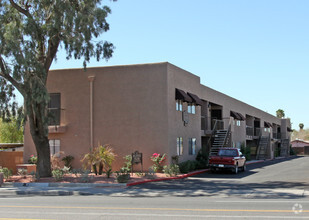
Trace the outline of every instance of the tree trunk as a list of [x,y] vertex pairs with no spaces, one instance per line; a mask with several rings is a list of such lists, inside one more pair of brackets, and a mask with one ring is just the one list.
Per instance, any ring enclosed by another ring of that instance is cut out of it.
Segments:
[[39,177],[50,177],[51,175],[50,153],[50,150],[48,137],[46,137],[32,136],[36,149],[38,158],[37,165],[37,173]]
[[38,158],[37,165],[37,173],[38,177],[48,177],[52,176],[51,170],[50,155],[50,149],[48,137],[48,123],[47,106],[44,102],[38,103],[31,100],[30,102],[26,103],[26,109],[28,117],[28,121],[30,126],[30,132],[34,143],[36,148]]
[[99,164],[99,175],[102,175],[103,173],[103,163],[101,161]]
[[96,176],[98,174],[97,169],[97,164],[94,164],[92,165],[93,171],[95,174]]

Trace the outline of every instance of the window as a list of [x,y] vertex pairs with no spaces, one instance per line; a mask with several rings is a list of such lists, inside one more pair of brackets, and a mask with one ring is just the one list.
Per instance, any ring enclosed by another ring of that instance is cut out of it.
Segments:
[[49,139],[50,150],[50,154],[53,155],[58,154],[57,156],[59,155],[60,157],[59,152],[60,154],[60,140],[52,139],[50,141]]
[[176,110],[178,111],[182,111],[182,101],[180,100],[176,100]]
[[220,149],[218,153],[218,156],[229,156],[234,157],[238,156],[237,150],[231,149]]
[[181,137],[177,137],[177,155],[183,155],[183,138]]
[[60,93],[51,93],[50,96],[50,100],[48,105],[49,117],[49,125],[60,125],[60,112],[61,106],[60,97]]
[[196,138],[189,138],[189,155],[195,155],[196,153]]
[[195,114],[195,104],[188,104],[188,113]]
[[265,127],[264,130],[265,132],[269,132],[270,134],[270,128]]
[[237,120],[236,123],[237,126],[241,126],[241,121],[239,120]]

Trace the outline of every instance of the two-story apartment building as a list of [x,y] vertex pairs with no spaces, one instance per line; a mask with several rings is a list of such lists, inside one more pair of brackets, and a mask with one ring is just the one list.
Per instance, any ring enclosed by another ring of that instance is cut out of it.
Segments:
[[[259,158],[273,158],[275,154],[288,155],[290,123],[288,119],[281,119],[226,95],[200,84],[200,78],[169,63],[160,63],[104,67],[77,69],[52,70],[49,74],[47,86],[51,95],[50,110],[55,116],[49,128],[49,134],[51,149],[51,153],[62,151],[67,155],[72,155],[75,159],[73,165],[76,168],[81,166],[80,158],[98,143],[105,144],[111,144],[117,156],[114,169],[121,167],[123,162],[123,157],[136,151],[142,152],[145,170],[151,166],[150,156],[154,153],[167,153],[167,163],[171,162],[172,157],[178,155],[179,161],[194,160],[198,151],[202,149],[206,152],[215,152],[216,147],[229,146],[239,147],[244,146],[250,147],[252,156]],[[35,154],[35,149],[27,125],[25,130],[24,157],[26,162],[31,154]]]

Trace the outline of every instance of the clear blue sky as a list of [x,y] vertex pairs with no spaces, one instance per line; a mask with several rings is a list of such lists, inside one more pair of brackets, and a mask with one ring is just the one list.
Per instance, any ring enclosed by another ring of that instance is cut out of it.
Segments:
[[[275,115],[276,110],[280,108],[292,119],[294,129],[298,129],[298,123],[304,123],[305,127],[309,127],[308,101],[309,67],[309,0],[193,0],[118,0],[118,2],[102,1],[111,7],[112,13],[109,17],[110,31],[100,37],[111,42],[116,46],[115,54],[108,62],[104,61],[97,62],[93,59],[88,66],[98,66],[132,64],[158,62],[167,61],[200,77],[203,84],[254,106]],[[82,61],[66,60],[63,51],[59,51],[58,60],[52,65],[52,69],[82,67]]]

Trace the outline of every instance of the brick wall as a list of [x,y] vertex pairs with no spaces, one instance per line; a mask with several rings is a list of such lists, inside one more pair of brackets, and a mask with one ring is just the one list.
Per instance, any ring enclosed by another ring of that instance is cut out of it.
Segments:
[[19,164],[23,164],[23,152],[7,152],[4,151],[0,152],[0,166],[5,167],[6,167],[12,170],[13,174],[16,174],[17,172],[16,165]]

